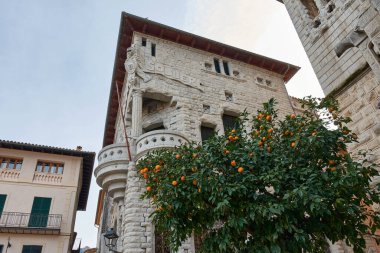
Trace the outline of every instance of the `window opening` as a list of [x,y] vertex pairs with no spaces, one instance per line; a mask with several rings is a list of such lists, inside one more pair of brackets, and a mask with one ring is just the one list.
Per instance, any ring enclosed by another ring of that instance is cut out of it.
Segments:
[[319,14],[319,10],[314,0],[301,0],[302,4],[304,5],[307,10],[308,14],[312,20],[313,19],[316,18]]
[[16,159],[10,158],[0,157],[0,169],[15,169],[19,170],[21,169],[23,160],[21,159]]
[[166,237],[164,233],[157,233],[156,231],[155,236],[155,253],[170,253],[170,249],[165,240]]
[[231,102],[233,102],[233,94],[229,92],[225,92],[225,95],[226,101]]
[[217,73],[221,73],[220,65],[219,60],[219,59],[214,58],[214,62],[215,70]]
[[230,74],[229,66],[227,61],[223,61],[223,66],[225,74],[229,76]]
[[201,136],[202,142],[207,140],[214,135],[215,131],[215,128],[202,125],[201,126]]
[[147,39],[143,37],[142,40],[142,46],[145,47],[146,47],[147,41]]
[[151,55],[155,57],[156,55],[156,44],[152,43],[151,46]]
[[225,114],[223,114],[222,119],[225,132],[226,132],[236,127],[238,122],[238,117]]
[[63,174],[63,171],[64,165],[61,163],[46,161],[38,161],[36,167],[35,171],[37,172],[44,173],[59,174]]
[[210,113],[211,111],[211,109],[209,105],[203,105],[203,113]]

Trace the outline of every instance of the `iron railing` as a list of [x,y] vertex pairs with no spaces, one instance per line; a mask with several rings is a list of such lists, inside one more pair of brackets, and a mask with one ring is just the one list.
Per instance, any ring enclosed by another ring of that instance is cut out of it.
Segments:
[[0,228],[12,228],[35,229],[42,229],[55,230],[59,230],[61,226],[62,216],[61,214],[36,214],[30,213],[8,212],[2,212],[0,215]]

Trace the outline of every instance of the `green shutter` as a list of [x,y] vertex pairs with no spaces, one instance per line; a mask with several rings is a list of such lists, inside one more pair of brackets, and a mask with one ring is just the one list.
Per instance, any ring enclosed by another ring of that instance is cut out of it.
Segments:
[[7,195],[1,194],[0,195],[0,217],[3,211]]
[[42,246],[30,245],[24,245],[22,249],[22,253],[41,253],[42,251]]
[[30,217],[28,226],[31,227],[46,227],[47,225],[51,202],[51,198],[35,197],[34,199]]

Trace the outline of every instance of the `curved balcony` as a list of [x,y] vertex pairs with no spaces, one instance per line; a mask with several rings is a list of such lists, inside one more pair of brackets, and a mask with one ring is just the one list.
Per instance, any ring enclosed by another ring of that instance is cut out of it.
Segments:
[[96,179],[97,184],[110,194],[108,195],[116,200],[124,197],[127,175],[127,169],[129,161],[127,148],[124,143],[119,143],[115,144],[112,144],[105,147],[99,152],[98,157],[98,165],[94,172]]
[[157,131],[152,131],[144,134],[139,137],[136,142],[136,161],[150,151],[161,148],[171,148],[185,144],[189,142],[187,138],[182,135],[181,133],[169,130],[155,130]]

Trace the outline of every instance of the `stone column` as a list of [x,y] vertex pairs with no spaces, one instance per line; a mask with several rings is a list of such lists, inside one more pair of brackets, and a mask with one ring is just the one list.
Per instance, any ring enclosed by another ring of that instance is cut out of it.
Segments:
[[152,211],[149,201],[140,199],[145,187],[145,183],[139,178],[137,169],[134,162],[130,162],[128,169],[127,185],[125,197],[125,204],[123,220],[123,253],[153,253],[152,223],[149,217]]
[[136,89],[132,91],[132,135],[131,137],[135,138],[140,136],[142,133],[142,91],[138,89]]

